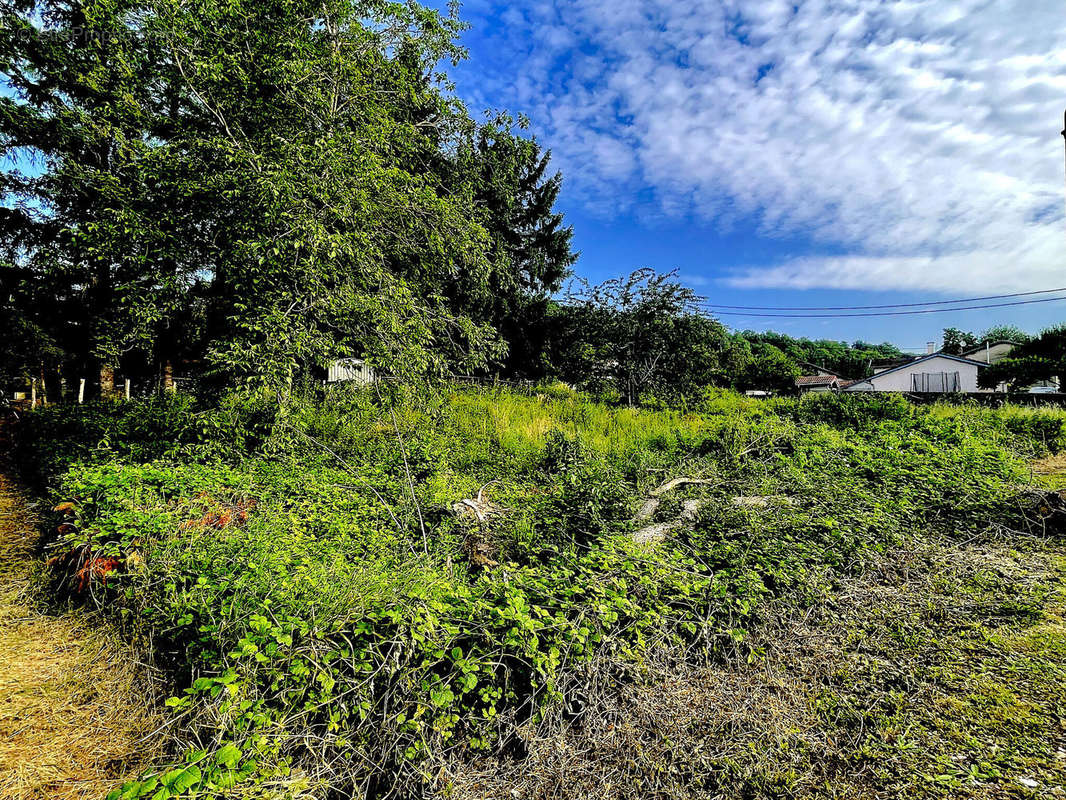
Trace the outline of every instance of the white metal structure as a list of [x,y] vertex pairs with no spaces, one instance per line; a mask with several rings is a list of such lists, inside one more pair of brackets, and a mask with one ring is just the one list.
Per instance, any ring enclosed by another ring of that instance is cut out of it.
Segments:
[[363,385],[373,383],[375,379],[373,371],[362,358],[343,358],[331,361],[327,367],[326,383],[347,382],[352,382]]

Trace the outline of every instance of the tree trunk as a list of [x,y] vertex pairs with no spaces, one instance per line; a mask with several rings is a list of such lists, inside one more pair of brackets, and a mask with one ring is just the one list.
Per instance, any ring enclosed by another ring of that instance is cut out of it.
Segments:
[[162,373],[162,388],[164,392],[174,392],[176,389],[173,376],[173,363],[169,360],[164,362]]
[[100,366],[99,374],[100,386],[100,395],[102,399],[110,399],[114,398],[116,394],[115,381],[115,371],[113,366],[104,364]]

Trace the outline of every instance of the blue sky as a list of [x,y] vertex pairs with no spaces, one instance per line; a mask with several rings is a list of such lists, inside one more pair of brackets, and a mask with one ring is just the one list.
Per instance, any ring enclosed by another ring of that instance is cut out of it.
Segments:
[[[1066,99],[1066,17],[1060,0],[577,0],[467,1],[460,12],[472,29],[463,37],[471,58],[452,72],[459,94],[473,110],[502,108],[524,113],[566,179],[560,206],[575,229],[579,274],[595,281],[645,266],[679,270],[684,281],[719,304],[772,306],[865,305],[955,298],[1066,286],[1064,150],[1060,132]],[[1002,321],[1033,330],[1066,319],[1065,302],[917,317],[828,320],[721,317],[729,325],[840,339],[890,340],[904,347],[919,348],[949,325],[977,330]]]

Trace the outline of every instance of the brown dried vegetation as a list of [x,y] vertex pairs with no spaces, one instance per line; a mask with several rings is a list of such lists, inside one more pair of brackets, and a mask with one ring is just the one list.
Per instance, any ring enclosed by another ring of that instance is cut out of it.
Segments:
[[[0,475],[0,546],[5,556],[0,563],[0,798],[7,800],[87,800],[101,797],[122,777],[134,774],[158,757],[158,737],[148,735],[161,723],[155,713],[152,692],[144,670],[99,617],[81,612],[45,613],[31,594],[36,538],[34,521],[15,485]],[[105,566],[90,557],[79,569],[85,571],[85,580],[106,575]]]

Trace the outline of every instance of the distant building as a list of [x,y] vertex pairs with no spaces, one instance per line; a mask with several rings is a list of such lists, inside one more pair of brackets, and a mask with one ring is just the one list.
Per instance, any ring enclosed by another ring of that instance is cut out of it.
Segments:
[[978,387],[977,379],[979,370],[987,366],[986,362],[942,353],[934,353],[891,367],[887,367],[868,378],[850,383],[843,390],[851,392],[890,392],[949,393],[985,391]]
[[1007,340],[1000,340],[987,342],[959,353],[963,357],[989,364],[993,364],[1009,356],[1010,352],[1016,347],[1018,343]]
[[[998,340],[984,343],[963,352],[961,356],[988,364],[994,364],[1009,356],[1018,343],[1007,340]],[[1047,392],[1051,391],[1058,392],[1060,388],[1057,382],[1050,380],[1036,383],[1029,387],[1026,391]],[[1007,391],[1007,384],[1002,384],[996,389],[1000,391]]]
[[795,379],[795,385],[800,393],[823,392],[828,392],[837,391],[840,387],[840,381],[838,377],[830,373],[826,372],[824,374],[820,374],[800,376]]

